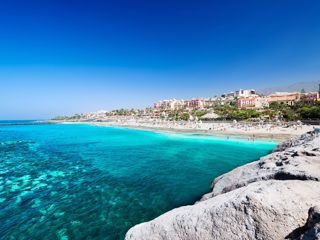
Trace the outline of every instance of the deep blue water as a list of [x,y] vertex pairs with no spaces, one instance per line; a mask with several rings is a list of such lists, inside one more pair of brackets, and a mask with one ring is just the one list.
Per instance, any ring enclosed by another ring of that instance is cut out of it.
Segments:
[[255,143],[237,140],[226,140],[207,137],[193,137],[181,135],[164,134],[135,130],[84,125],[63,125],[57,124],[29,125],[33,122],[15,125],[0,123],[0,239],[122,239],[129,228],[138,223],[150,220],[171,209],[182,205],[191,204],[205,193],[210,191],[210,184],[213,178],[236,167],[257,159],[271,151],[275,143],[255,141]]

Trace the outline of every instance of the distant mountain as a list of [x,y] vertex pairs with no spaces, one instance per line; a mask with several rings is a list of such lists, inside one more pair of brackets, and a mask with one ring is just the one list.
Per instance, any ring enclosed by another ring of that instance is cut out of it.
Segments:
[[268,95],[275,92],[299,92],[303,89],[307,92],[318,91],[319,89],[320,80],[316,81],[302,82],[294,83],[289,85],[283,86],[276,86],[258,90],[258,93],[261,93],[265,95]]

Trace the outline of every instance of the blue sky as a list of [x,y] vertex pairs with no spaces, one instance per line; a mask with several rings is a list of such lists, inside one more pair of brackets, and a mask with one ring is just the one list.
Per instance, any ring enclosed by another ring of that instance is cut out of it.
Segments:
[[160,99],[173,98],[207,97],[240,88],[260,88],[302,81],[320,80],[320,1],[297,0],[269,1],[235,1],[145,0],[73,1],[69,0],[23,1],[0,1],[0,119],[23,119],[46,118],[57,115],[78,113],[103,109],[109,110],[124,107],[145,107]]

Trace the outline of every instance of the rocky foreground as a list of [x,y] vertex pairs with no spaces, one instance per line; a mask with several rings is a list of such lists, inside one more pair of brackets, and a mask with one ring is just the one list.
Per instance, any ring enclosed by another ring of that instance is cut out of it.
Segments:
[[314,131],[281,144],[270,154],[255,162],[240,167],[215,179],[212,184],[212,192],[203,196],[201,200],[194,205],[181,207],[170,211],[151,221],[137,225],[130,229],[126,236],[126,240],[181,240],[238,239],[320,239],[320,134]]

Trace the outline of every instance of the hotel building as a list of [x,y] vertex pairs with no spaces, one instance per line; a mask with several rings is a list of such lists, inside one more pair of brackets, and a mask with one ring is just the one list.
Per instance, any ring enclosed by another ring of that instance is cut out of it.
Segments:
[[244,97],[248,97],[255,96],[256,94],[256,90],[252,89],[244,89],[246,90],[241,89],[239,90],[234,93],[234,97],[239,97],[237,98]]
[[185,104],[185,101],[183,100],[171,99],[169,100],[163,100],[158,102],[154,104],[154,108],[158,110],[173,110],[183,108]]
[[268,100],[266,97],[252,96],[250,97],[242,97],[237,100],[237,104],[238,108],[249,109],[262,109],[269,106]]
[[201,98],[196,98],[189,100],[185,101],[185,108],[190,109],[199,108],[203,108],[205,106],[206,100],[207,99]]
[[269,104],[276,102],[289,105],[290,106],[294,105],[297,102],[301,99],[302,94],[298,92],[290,92],[292,93],[284,92],[277,92],[268,96],[268,100]]

